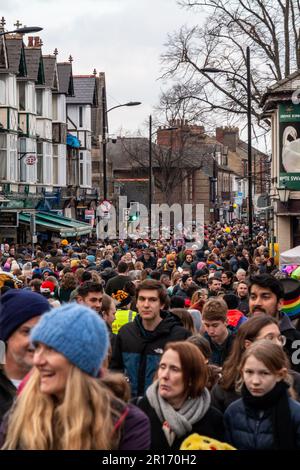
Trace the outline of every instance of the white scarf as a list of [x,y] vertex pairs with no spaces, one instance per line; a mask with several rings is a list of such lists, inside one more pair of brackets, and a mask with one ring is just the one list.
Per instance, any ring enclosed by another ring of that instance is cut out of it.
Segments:
[[194,399],[190,398],[187,399],[179,410],[175,410],[159,393],[159,381],[155,381],[145,392],[150,404],[154,409],[162,424],[162,428],[165,435],[170,446],[172,445],[176,437],[181,437],[191,432],[193,424],[201,420],[209,409],[211,401],[210,395],[207,389],[205,388],[200,396]]

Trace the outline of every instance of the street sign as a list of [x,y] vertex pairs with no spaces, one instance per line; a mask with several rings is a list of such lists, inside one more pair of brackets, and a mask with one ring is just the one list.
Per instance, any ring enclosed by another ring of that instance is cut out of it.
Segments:
[[18,227],[19,223],[18,218],[18,213],[16,212],[6,212],[0,211],[0,227]]
[[25,165],[30,166],[34,165],[37,161],[37,156],[34,154],[29,154],[25,157],[24,161]]
[[111,208],[112,205],[110,201],[106,200],[103,200],[100,205],[101,210],[104,212],[109,212]]
[[90,220],[94,218],[95,214],[94,210],[85,210],[85,220]]

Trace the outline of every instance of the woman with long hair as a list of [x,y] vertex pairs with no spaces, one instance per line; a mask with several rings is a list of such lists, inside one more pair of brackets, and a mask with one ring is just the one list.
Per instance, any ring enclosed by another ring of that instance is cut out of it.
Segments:
[[101,366],[107,354],[109,343],[107,329],[103,320],[91,309],[72,302],[45,314],[31,332],[31,339],[34,346],[33,362],[34,366],[28,380],[17,399],[13,408],[2,424],[1,435],[1,443],[5,442],[2,449],[69,450],[111,450],[116,449],[127,450],[148,449],[150,434],[148,419],[134,407],[130,407],[116,398],[98,378]]
[[[284,348],[285,341],[285,337],[281,335],[277,320],[267,315],[260,315],[251,318],[240,327],[233,343],[232,349],[227,359],[224,363],[222,370],[222,376],[219,382],[213,388],[211,394],[212,400],[212,404],[222,412],[234,401],[240,398],[240,394],[237,389],[238,371],[239,365],[244,351],[256,341],[262,339],[266,339]],[[294,371],[289,369],[290,379],[294,386],[297,399],[300,392],[300,374]]]
[[157,374],[157,378],[151,386],[147,389],[146,394],[137,404],[149,416],[151,427],[151,449],[156,452],[178,451],[183,440],[191,434],[196,433],[217,439],[222,441],[224,437],[223,432],[223,423],[222,414],[211,406],[210,395],[206,387],[208,373],[204,357],[194,344],[185,341],[168,343],[161,358]]
[[239,368],[242,384],[241,392],[242,398],[236,401],[229,406],[224,415],[226,430],[226,441],[238,449],[247,450],[291,450],[300,449],[300,404],[291,398],[289,394],[288,373],[288,364],[287,357],[280,346],[267,340],[259,340],[250,346],[244,354]]
[[74,289],[76,289],[77,283],[76,284],[76,279],[73,273],[69,272],[68,272],[63,275],[63,276],[61,280],[60,285],[55,288],[54,297],[60,301],[61,303],[65,302],[69,302],[71,294]]

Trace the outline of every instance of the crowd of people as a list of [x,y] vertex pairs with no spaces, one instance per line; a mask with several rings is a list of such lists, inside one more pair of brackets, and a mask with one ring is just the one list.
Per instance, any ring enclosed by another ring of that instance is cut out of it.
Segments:
[[203,244],[187,247],[184,240],[119,240],[102,242],[94,240],[61,240],[57,243],[36,245],[33,253],[32,246],[2,242],[0,254],[0,339],[5,347],[0,373],[0,445],[2,449],[77,450],[148,450],[164,452],[176,452],[187,437],[194,433],[227,443],[240,450],[300,449],[300,354],[296,354],[300,344],[300,282],[291,278],[276,265],[267,248],[267,235],[262,227],[254,226],[254,238],[249,241],[247,227],[241,224],[226,226],[219,223],[205,227]]

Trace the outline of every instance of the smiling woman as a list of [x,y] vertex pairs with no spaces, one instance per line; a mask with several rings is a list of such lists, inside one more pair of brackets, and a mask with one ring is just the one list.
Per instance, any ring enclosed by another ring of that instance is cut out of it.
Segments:
[[[35,348],[33,356],[34,367],[11,412],[6,418],[1,430],[1,437],[4,441],[3,449],[72,450],[101,450],[110,449],[133,450],[131,449],[143,450],[148,448],[150,437],[149,425],[146,416],[115,397],[99,378],[100,368],[107,354],[109,341],[106,324],[91,308],[74,303],[70,303],[53,310],[44,316],[40,322],[33,328],[30,336]],[[123,447],[122,435],[123,427],[128,426],[127,419],[131,419],[132,427],[126,430],[126,447]],[[137,431],[139,435],[139,439],[134,435]]]
[[207,379],[207,368],[204,357],[195,345],[187,342],[174,342],[167,345],[161,359],[157,374],[157,379],[147,390],[146,395],[139,403],[140,408],[149,416],[151,424],[151,450],[165,452],[170,450],[174,451],[179,450],[182,441],[189,435],[194,432],[217,439],[223,440],[223,422],[221,413],[210,406],[210,395],[205,386]]

